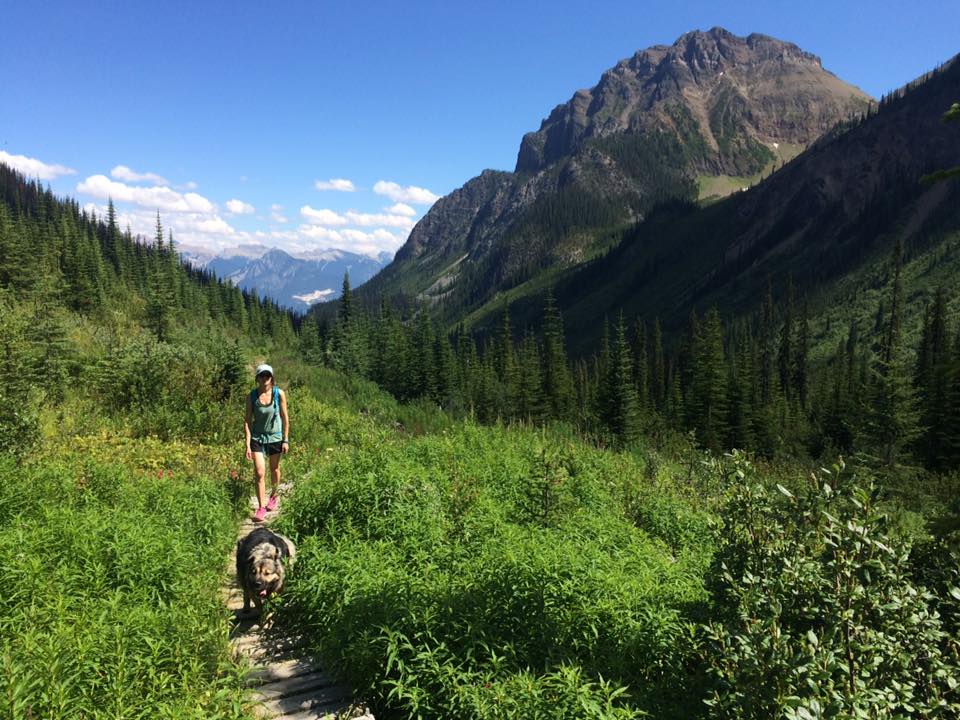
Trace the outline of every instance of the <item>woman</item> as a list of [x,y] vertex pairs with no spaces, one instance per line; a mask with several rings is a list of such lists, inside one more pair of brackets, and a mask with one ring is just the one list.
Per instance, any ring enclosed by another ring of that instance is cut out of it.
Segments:
[[[246,457],[253,460],[257,487],[258,508],[253,518],[255,522],[262,522],[267,512],[277,509],[280,480],[280,456],[289,451],[289,425],[286,396],[283,391],[275,387],[272,366],[261,363],[256,369],[257,386],[247,398],[245,421]],[[270,466],[272,489],[269,500],[265,503],[265,467],[268,457]]]

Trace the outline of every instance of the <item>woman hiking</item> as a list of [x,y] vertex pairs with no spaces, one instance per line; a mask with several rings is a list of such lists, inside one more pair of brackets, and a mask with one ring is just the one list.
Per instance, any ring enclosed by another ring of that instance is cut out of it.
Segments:
[[[254,522],[262,522],[267,512],[275,510],[278,504],[278,494],[281,476],[280,469],[280,456],[289,451],[289,425],[286,394],[275,386],[272,366],[260,363],[255,370],[257,386],[248,396],[245,417],[246,457],[253,460],[257,490],[258,508],[253,517]],[[269,499],[265,504],[265,470],[267,459],[270,467],[272,488]]]

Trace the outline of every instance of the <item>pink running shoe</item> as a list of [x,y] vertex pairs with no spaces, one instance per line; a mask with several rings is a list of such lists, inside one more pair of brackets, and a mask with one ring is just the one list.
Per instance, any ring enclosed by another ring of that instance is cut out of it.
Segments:
[[262,506],[258,508],[253,517],[254,522],[263,522],[267,511],[266,507]]
[[278,505],[278,497],[276,494],[272,494],[269,498],[266,507],[266,511],[270,512],[274,511]]

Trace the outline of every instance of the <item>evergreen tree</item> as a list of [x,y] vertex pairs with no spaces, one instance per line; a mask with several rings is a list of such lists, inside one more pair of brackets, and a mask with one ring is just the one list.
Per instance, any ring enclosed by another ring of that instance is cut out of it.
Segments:
[[500,382],[500,389],[498,401],[501,417],[510,418],[516,415],[517,396],[519,389],[519,375],[511,331],[510,330],[509,305],[505,307],[499,332],[496,343],[496,350],[495,369]]
[[155,242],[148,272],[149,284],[149,291],[147,301],[147,321],[158,342],[164,342],[168,338],[173,301],[170,285],[170,269],[165,257],[164,237],[159,212],[157,212]]
[[789,276],[788,283],[786,305],[777,360],[779,372],[780,385],[785,397],[789,402],[793,397],[792,387],[794,362],[793,336],[794,294],[792,276]]
[[610,404],[605,413],[609,428],[621,446],[628,446],[637,439],[640,430],[639,415],[639,405],[633,369],[632,355],[622,310],[618,320],[615,341],[610,360],[610,368],[607,374],[608,387],[605,394]]
[[544,313],[542,383],[547,415],[552,418],[565,419],[572,416],[574,398],[572,380],[567,362],[562,316],[550,289],[546,297]]
[[702,326],[694,325],[690,388],[687,401],[687,412],[691,427],[695,429],[699,441],[712,450],[720,450],[727,433],[727,370],[724,357],[722,324],[717,309],[712,307],[705,316]]
[[638,407],[642,414],[649,406],[649,366],[647,350],[647,341],[646,324],[644,320],[638,318],[636,322],[633,353],[634,352],[633,365],[634,379],[638,400]]
[[890,316],[886,323],[884,336],[872,375],[871,402],[867,431],[882,463],[889,467],[894,466],[903,452],[919,433],[919,414],[916,407],[916,398],[901,345],[901,328],[903,303],[902,272],[902,245],[898,238],[893,253]]
[[655,317],[653,331],[652,367],[650,387],[650,393],[653,407],[658,411],[663,411],[665,400],[665,368],[661,326],[659,319]]

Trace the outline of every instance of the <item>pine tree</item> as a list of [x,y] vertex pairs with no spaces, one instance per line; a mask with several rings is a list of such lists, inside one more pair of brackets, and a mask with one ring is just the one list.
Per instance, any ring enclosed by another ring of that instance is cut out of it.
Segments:
[[541,359],[535,336],[528,331],[521,342],[518,361],[519,361],[520,379],[518,397],[518,413],[520,417],[528,422],[538,422],[541,418],[543,413],[544,395],[543,381],[541,376],[542,368]]
[[781,388],[787,401],[791,400],[793,396],[792,388],[794,360],[793,336],[794,294],[792,276],[789,276],[788,283],[786,305],[777,360]]
[[639,405],[633,369],[632,355],[622,310],[618,320],[615,340],[610,360],[610,367],[607,377],[608,387],[605,393],[609,403],[606,413],[609,428],[621,446],[628,446],[636,440],[639,434]]
[[[152,330],[158,342],[165,342],[168,336],[173,302],[170,286],[169,267],[165,258],[164,237],[159,213],[157,211],[155,243],[148,270],[149,288],[146,311],[148,324]],[[219,290],[220,286],[211,286]]]
[[801,408],[807,409],[808,379],[809,322],[807,302],[803,303],[800,320],[794,345],[793,370],[793,384],[796,389],[797,398]]
[[517,396],[519,389],[519,375],[511,331],[510,330],[509,305],[505,307],[496,344],[496,352],[495,369],[500,382],[498,404],[501,416],[505,418],[511,418],[516,415]]
[[557,419],[566,419],[572,416],[574,398],[572,380],[567,363],[562,315],[556,304],[551,290],[547,293],[544,312],[542,382],[547,416]]
[[702,325],[694,327],[690,389],[687,404],[687,411],[690,424],[696,431],[698,438],[703,445],[713,450],[720,450],[727,433],[727,370],[724,357],[722,324],[717,309],[712,307],[705,316]]
[[638,406],[641,413],[645,412],[650,405],[649,390],[649,366],[647,350],[647,341],[646,324],[644,320],[638,318],[636,322],[633,352],[633,365],[634,379],[638,400]]
[[653,407],[658,411],[663,412],[665,401],[665,373],[664,354],[662,340],[662,333],[659,318],[655,318],[654,323],[653,336],[652,367],[650,391]]
[[895,465],[900,456],[919,433],[919,414],[916,407],[916,396],[909,376],[901,342],[901,329],[903,302],[902,273],[902,243],[898,240],[895,245],[892,261],[893,278],[891,292],[890,316],[885,325],[884,336],[872,376],[870,416],[867,431],[883,465],[889,467]]

